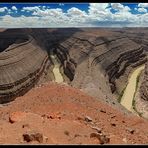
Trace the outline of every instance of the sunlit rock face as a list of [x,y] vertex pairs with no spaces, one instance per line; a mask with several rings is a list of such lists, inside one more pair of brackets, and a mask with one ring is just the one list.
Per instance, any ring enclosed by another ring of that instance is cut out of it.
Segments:
[[[39,80],[46,71],[52,72],[52,61],[50,58],[50,50],[52,49],[59,59],[61,63],[60,63],[63,70],[63,76],[66,83],[83,90],[89,94],[96,97],[107,100],[111,100],[119,95],[126,85],[128,78],[128,76],[132,69],[146,62],[146,44],[140,41],[140,36],[137,40],[137,34],[131,33],[131,29],[122,29],[92,28],[68,28],[46,29],[48,28],[41,29],[38,28],[34,29],[7,29],[0,32],[0,103],[8,102],[25,93],[37,84]],[[49,81],[53,78],[51,77],[47,79],[45,74],[45,81]]]
[[81,29],[81,31],[76,32],[76,33],[64,41],[59,44],[56,49],[57,55],[63,64],[65,74],[69,77],[71,81],[71,85],[87,91],[92,95],[98,96],[102,95],[102,98],[112,98],[114,97],[113,93],[119,95],[126,85],[128,78],[128,76],[132,69],[136,67],[145,63],[146,61],[146,52],[141,44],[136,43],[136,42],[129,38],[124,34],[119,31],[119,29]]
[[0,103],[4,103],[14,99],[17,95],[18,96],[22,95],[34,86],[38,79],[45,69],[46,65],[49,64],[48,61],[48,56],[47,52],[39,47],[36,43],[35,39],[31,36],[25,32],[25,30],[18,29],[12,30],[11,29],[0,33],[0,51],[1,49],[0,56]]

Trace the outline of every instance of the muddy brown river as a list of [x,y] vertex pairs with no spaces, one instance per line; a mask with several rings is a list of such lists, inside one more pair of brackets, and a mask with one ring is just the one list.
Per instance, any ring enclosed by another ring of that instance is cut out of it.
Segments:
[[53,73],[55,78],[55,82],[60,83],[62,83],[64,81],[63,78],[62,74],[60,72],[60,63],[59,63],[57,58],[56,55],[53,54],[53,52],[52,50],[50,56],[52,61],[54,64]]
[[132,103],[134,98],[134,94],[136,90],[136,88],[137,78],[140,73],[144,68],[145,66],[143,65],[137,68],[137,69],[133,71],[129,78],[127,86],[121,99],[121,102],[120,102],[124,107],[130,111],[135,113],[134,109],[133,108]]

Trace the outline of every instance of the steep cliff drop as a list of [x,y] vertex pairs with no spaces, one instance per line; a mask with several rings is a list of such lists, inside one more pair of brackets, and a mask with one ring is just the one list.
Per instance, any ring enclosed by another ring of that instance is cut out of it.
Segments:
[[[130,37],[131,33],[126,32],[126,34],[120,33],[118,29],[106,29],[84,28],[48,29],[43,29],[35,28],[33,29],[9,29],[0,33],[1,40],[0,44],[1,46],[0,63],[0,102],[3,103],[12,101],[18,96],[22,95],[32,88],[37,84],[38,85],[51,81],[64,82],[83,91],[92,96],[96,97],[102,101],[106,102],[119,108],[119,109],[124,108],[117,100],[127,83],[129,73],[138,66],[144,64],[146,61],[146,52],[145,48]],[[50,49],[54,49],[53,53],[51,53]],[[3,45],[8,45],[4,47]],[[57,60],[59,60],[59,65]]]

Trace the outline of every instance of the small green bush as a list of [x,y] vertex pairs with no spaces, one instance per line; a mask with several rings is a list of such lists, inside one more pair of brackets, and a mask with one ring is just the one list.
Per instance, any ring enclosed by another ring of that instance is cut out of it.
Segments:
[[126,88],[126,86],[119,95],[118,100],[119,104],[120,103],[123,95]]

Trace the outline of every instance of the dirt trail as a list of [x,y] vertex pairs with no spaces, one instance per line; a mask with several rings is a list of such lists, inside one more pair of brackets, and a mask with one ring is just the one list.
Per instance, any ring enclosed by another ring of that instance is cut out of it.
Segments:
[[51,58],[54,64],[53,73],[55,78],[55,82],[60,83],[62,83],[64,81],[63,78],[63,77],[60,72],[60,63],[59,63],[57,58],[55,54],[54,56],[53,50],[51,50],[50,55]]
[[131,75],[128,82],[127,86],[121,99],[121,104],[130,111],[134,112],[133,108],[132,107],[132,103],[135,91],[136,91],[136,85],[137,77],[144,68],[145,66],[143,65],[139,67],[131,74]]

